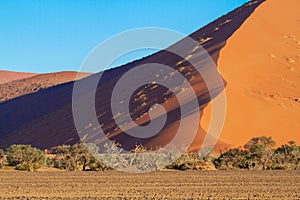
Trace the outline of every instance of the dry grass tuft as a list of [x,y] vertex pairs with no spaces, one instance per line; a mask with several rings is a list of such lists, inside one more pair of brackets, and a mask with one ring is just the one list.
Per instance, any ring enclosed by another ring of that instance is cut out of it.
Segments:
[[271,58],[275,58],[277,57],[273,54],[269,54],[269,55]]
[[295,63],[295,60],[291,58],[287,58],[287,61],[290,63]]

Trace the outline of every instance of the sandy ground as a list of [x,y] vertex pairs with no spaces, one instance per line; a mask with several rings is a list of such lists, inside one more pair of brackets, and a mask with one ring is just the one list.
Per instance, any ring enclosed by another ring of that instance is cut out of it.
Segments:
[[274,199],[300,199],[300,171],[192,171],[186,172],[176,171],[158,172],[146,174],[130,174],[113,171],[103,172],[36,172],[32,173],[13,171],[2,171],[0,174],[0,193],[2,198],[41,199],[65,199],[69,198],[76,199],[85,199],[89,198],[94,199]]

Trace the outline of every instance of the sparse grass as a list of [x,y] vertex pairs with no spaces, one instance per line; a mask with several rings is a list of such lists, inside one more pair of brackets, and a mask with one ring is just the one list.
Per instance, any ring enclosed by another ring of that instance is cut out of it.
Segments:
[[213,39],[212,37],[209,37],[205,38],[201,38],[199,41],[200,44],[204,44],[204,43]]
[[287,58],[287,61],[290,63],[295,63],[295,60],[291,58]]
[[296,36],[295,35],[291,35],[288,37],[292,40],[296,40]]
[[288,39],[288,36],[283,34],[283,36],[282,34],[283,38]]
[[191,59],[193,55],[187,55],[185,59],[186,60],[187,60]]
[[294,67],[290,67],[289,70],[291,71],[295,71],[295,68]]
[[277,57],[273,54],[269,54],[269,55],[271,58],[275,58]]

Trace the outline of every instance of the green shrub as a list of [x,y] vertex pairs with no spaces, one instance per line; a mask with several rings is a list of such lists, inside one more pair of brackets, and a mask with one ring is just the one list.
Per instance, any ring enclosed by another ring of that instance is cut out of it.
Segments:
[[107,169],[107,167],[93,156],[92,155],[88,149],[93,148],[93,152],[97,150],[97,146],[96,145],[90,146],[80,143],[81,144],[76,144],[72,146],[68,145],[64,145],[56,147],[53,152],[55,156],[53,160],[53,166],[57,168],[64,169],[68,171],[83,170],[81,171],[92,170],[98,171]]
[[198,154],[192,153],[184,153],[184,154],[170,164],[165,167],[168,169],[185,170],[202,170],[206,164],[206,163]]
[[73,171],[76,169],[74,157],[73,159],[71,151],[71,146],[69,145],[62,145],[60,146],[55,147],[54,152],[55,156],[53,160],[54,164],[54,167],[61,169],[64,169],[68,171]]
[[251,164],[248,161],[247,152],[241,149],[237,148],[232,148],[234,149],[230,149],[226,152],[221,154],[218,158],[214,160],[214,164],[217,169],[227,170],[228,169],[240,169],[249,168]]
[[273,169],[294,170],[300,170],[300,146],[297,146],[295,142],[291,141],[281,146],[276,149],[274,148],[275,144],[271,137],[261,136],[263,137],[255,137],[250,140],[244,147],[244,149],[236,149],[238,148],[230,149],[220,155],[214,162],[216,169],[256,169],[269,170]]
[[14,166],[16,169],[29,171],[33,171],[39,168],[40,168],[40,166],[45,164],[45,157],[44,152],[36,148],[32,147],[30,146],[32,145],[15,145],[15,144],[6,149],[7,159],[7,161],[10,166]]

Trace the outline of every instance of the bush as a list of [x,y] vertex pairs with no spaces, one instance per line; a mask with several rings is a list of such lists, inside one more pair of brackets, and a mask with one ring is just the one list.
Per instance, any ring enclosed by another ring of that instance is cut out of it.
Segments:
[[100,161],[98,160],[93,156],[90,159],[90,161],[88,165],[88,169],[86,170],[93,171],[104,171],[110,169]]
[[[64,145],[56,147],[54,150],[55,158],[54,156],[53,163],[54,167],[67,170],[67,171],[71,171],[82,170],[82,171],[91,170],[95,171],[108,169],[107,168],[103,163],[102,163],[94,157],[93,157],[89,151],[90,146],[86,147],[84,144],[80,143],[81,144],[76,144],[72,146],[68,145]],[[94,149],[97,146],[93,146]]]
[[197,154],[195,153],[185,153],[172,163],[169,165],[165,167],[168,169],[187,170],[200,170],[207,169],[207,162]]
[[6,157],[5,153],[1,148],[0,151],[0,168],[3,168],[5,165]]
[[72,157],[71,150],[71,146],[69,145],[63,145],[55,147],[54,152],[55,156],[53,160],[54,164],[54,167],[61,169],[64,169],[68,171],[73,171],[76,169],[75,162],[74,158]]
[[241,169],[248,168],[250,167],[250,163],[248,161],[247,152],[243,150],[238,148],[233,148],[235,149],[230,149],[226,152],[222,154],[216,159],[214,160],[214,164],[217,169],[221,169],[225,170],[230,169]]
[[271,169],[272,167],[272,157],[274,153],[274,148],[275,144],[274,140],[270,137],[267,137],[263,136],[261,137],[255,137],[250,140],[244,147],[246,149],[247,153],[248,161],[250,164],[247,168],[262,169]]
[[16,169],[29,171],[33,171],[39,168],[40,168],[40,166],[45,164],[45,157],[44,152],[36,148],[32,147],[30,146],[32,145],[16,145],[14,144],[7,148],[7,161],[10,166],[14,166]]
[[297,142],[291,141],[287,143],[289,144],[285,144],[275,150],[273,158],[273,168],[278,169],[284,169],[295,170],[300,169],[300,146],[297,146],[296,143]]
[[150,151],[141,145],[137,145],[135,149],[130,152],[126,152],[117,144],[113,142],[105,144],[105,152],[100,154],[98,146],[92,143],[88,144],[63,145],[54,148],[53,155],[45,157],[44,152],[29,145],[12,145],[8,148],[6,153],[0,149],[0,168],[4,168],[6,160],[9,166],[13,166],[19,170],[33,171],[39,168],[43,165],[64,169],[68,171],[80,170],[85,171],[100,171],[107,170],[112,168],[125,170],[150,171],[157,170],[163,168],[181,170],[202,170],[215,168],[224,170],[231,169],[259,169],[268,170],[275,169],[300,170],[300,146],[297,146],[295,142],[291,141],[275,149],[275,143],[271,137],[253,137],[244,147],[230,149],[222,154],[217,158],[213,159],[209,156],[203,158],[199,154],[186,152],[181,156],[175,147],[168,149],[161,148],[155,151]]
[[119,169],[133,171],[152,171],[164,168],[170,169],[183,170],[195,170],[210,169],[215,167],[209,164],[209,162],[195,153],[188,153],[184,147],[185,153],[182,155],[180,155],[178,150],[174,147],[166,149],[162,148],[156,151],[150,151],[141,145],[137,145],[133,151],[129,153],[123,153],[123,151],[118,144],[112,143],[105,145],[106,150],[104,159],[103,157],[105,163],[114,168]]
[[292,141],[279,147],[276,149],[274,149],[275,143],[271,137],[262,136],[253,138],[244,146],[244,149],[240,149],[234,148],[235,149],[230,149],[226,152],[221,154],[214,162],[216,169],[260,169],[265,170],[278,169],[282,169],[293,170],[300,169],[300,146],[297,146],[295,142]]

